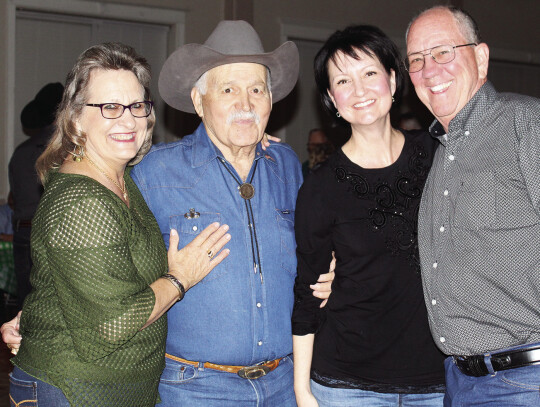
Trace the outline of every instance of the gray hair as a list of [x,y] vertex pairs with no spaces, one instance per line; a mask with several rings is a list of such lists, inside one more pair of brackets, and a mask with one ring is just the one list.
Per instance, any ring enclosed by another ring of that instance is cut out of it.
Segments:
[[475,43],[477,44],[481,42],[478,26],[474,19],[465,11],[459,8],[452,6],[438,5],[440,6],[435,6],[422,11],[411,19],[406,31],[405,38],[406,42],[412,25],[418,18],[431,11],[436,10],[444,10],[449,11],[452,15],[460,32],[463,36],[466,42],[471,43]]
[[[208,71],[207,71],[195,82],[194,87],[198,90],[201,95],[205,95],[208,89],[207,79],[207,75]],[[268,68],[266,68],[267,74],[266,86],[269,92],[271,93],[271,77],[270,72]]]

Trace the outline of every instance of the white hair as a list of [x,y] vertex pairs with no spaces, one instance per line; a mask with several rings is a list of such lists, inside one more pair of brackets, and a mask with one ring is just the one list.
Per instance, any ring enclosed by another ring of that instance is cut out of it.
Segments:
[[[194,87],[198,90],[201,95],[205,95],[208,89],[207,79],[207,75],[208,71],[206,71],[206,72],[202,74],[200,78],[195,82]],[[266,85],[267,88],[269,93],[271,93],[271,77],[269,69],[265,67],[267,72]]]
[[449,11],[452,15],[460,32],[463,36],[466,42],[479,44],[481,41],[477,24],[469,14],[459,8],[452,6],[439,5],[427,9],[419,13],[419,14],[412,18],[407,28],[405,36],[405,40],[407,40],[411,26],[417,19],[425,14],[434,10],[444,10]]
[[226,122],[228,124],[230,124],[238,120],[252,120],[259,125],[260,121],[260,116],[254,111],[244,112],[246,111],[235,111],[230,113],[227,117]]
[[207,91],[207,75],[208,71],[206,71],[206,72],[202,74],[200,78],[195,82],[194,87],[198,89],[198,90],[201,95],[205,95]]

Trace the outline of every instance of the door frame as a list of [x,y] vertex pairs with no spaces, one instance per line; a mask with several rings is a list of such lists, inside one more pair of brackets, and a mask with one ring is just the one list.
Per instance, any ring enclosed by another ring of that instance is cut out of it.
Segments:
[[184,43],[185,29],[185,12],[177,9],[171,9],[108,3],[104,1],[58,0],[8,0],[0,7],[0,15],[4,14],[4,31],[6,48],[0,62],[2,66],[3,95],[2,102],[5,109],[0,109],[0,120],[3,124],[0,131],[5,136],[0,138],[0,161],[4,163],[0,168],[0,198],[6,198],[9,191],[7,165],[15,147],[15,121],[15,85],[16,63],[15,59],[16,51],[16,21],[18,9],[39,12],[45,12],[78,16],[165,25],[170,28],[167,43],[167,50],[169,54]]

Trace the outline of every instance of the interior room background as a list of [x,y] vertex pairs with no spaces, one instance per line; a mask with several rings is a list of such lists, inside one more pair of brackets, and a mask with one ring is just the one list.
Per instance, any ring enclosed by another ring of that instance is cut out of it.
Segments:
[[[198,123],[198,118],[169,109],[159,97],[157,81],[161,65],[172,51],[184,43],[203,43],[221,19],[243,19],[252,24],[259,34],[266,51],[273,50],[285,40],[295,41],[299,48],[301,57],[300,78],[294,91],[284,100],[275,105],[268,128],[270,134],[279,136],[294,148],[301,161],[305,160],[307,136],[311,128],[322,127],[337,144],[344,142],[345,130],[332,127],[331,122],[321,110],[316,95],[312,69],[313,58],[325,39],[334,31],[352,24],[372,24],[380,27],[395,41],[403,52],[405,48],[404,32],[411,17],[419,11],[436,4],[453,4],[470,12],[479,24],[483,40],[490,46],[491,58],[488,76],[499,90],[517,92],[540,97],[540,5],[537,0],[464,0],[444,1],[422,0],[134,0],[1,0],[0,5],[0,127],[0,201],[5,199],[8,192],[7,165],[14,148],[25,139],[19,120],[21,110],[47,82],[64,82],[67,72],[79,54],[90,45],[107,41],[120,41],[132,46],[150,61],[153,72],[152,92],[156,105],[157,124],[154,134],[154,142],[169,142],[192,132]],[[425,127],[433,120],[409,87],[403,103],[395,109],[394,118],[403,113],[412,112]]]

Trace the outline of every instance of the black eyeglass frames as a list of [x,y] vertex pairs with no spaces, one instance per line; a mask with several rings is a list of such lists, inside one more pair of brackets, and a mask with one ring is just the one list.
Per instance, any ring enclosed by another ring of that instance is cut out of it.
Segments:
[[117,103],[86,104],[86,106],[95,107],[99,107],[101,111],[102,116],[107,119],[114,119],[118,118],[122,116],[126,108],[129,109],[132,115],[137,118],[141,118],[148,117],[151,113],[153,105],[153,102],[149,101],[142,101],[140,102],[135,102],[129,105],[125,105]]

